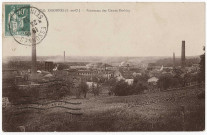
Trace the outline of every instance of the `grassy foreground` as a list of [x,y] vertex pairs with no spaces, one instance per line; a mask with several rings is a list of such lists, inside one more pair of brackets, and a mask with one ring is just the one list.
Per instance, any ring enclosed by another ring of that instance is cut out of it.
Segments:
[[[83,115],[79,116],[74,116],[68,113],[67,114],[67,110],[59,108],[55,108],[44,111],[33,110],[29,110],[25,111],[19,110],[13,107],[5,110],[3,110],[3,131],[20,131],[19,126],[24,126],[26,132],[35,131],[184,131],[203,131],[205,127],[205,100],[196,98],[200,90],[196,89],[187,89],[189,90],[184,90],[143,94],[131,96],[126,96],[120,97],[103,95],[98,97],[94,97],[90,96],[86,99],[70,99],[71,102],[82,102],[81,109]],[[63,100],[69,100],[67,97]]]

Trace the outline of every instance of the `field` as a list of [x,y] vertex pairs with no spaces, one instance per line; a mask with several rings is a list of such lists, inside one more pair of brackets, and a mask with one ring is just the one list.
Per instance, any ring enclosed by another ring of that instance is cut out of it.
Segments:
[[84,115],[71,115],[69,112],[68,114],[66,109],[62,108],[54,108],[42,111],[35,110],[33,109],[25,111],[19,110],[14,107],[9,108],[3,110],[3,131],[20,131],[19,126],[24,126],[26,132],[35,131],[184,131],[203,131],[205,128],[205,99],[198,99],[197,96],[201,91],[201,89],[197,88],[192,89],[182,90],[163,92],[152,93],[129,96],[124,96],[120,97],[116,96],[101,95],[96,97],[90,95],[90,93],[86,99],[71,99],[71,97],[66,97],[62,100],[73,102],[81,102],[82,104],[78,106],[82,109],[80,111]]

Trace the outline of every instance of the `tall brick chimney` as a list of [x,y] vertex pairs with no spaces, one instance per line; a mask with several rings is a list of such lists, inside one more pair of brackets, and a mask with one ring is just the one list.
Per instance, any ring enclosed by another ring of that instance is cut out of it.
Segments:
[[175,68],[175,53],[173,51],[173,68]]
[[36,39],[35,34],[36,33],[32,32],[32,60],[31,75],[31,79],[35,79],[36,77],[37,72],[36,57]]
[[64,64],[65,62],[65,50],[64,52]]
[[185,67],[185,41],[183,39],[182,43],[182,47],[181,56],[181,66],[184,67]]

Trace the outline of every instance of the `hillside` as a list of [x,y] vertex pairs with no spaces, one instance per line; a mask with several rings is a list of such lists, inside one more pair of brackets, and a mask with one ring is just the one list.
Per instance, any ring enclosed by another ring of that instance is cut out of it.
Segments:
[[[162,56],[158,57],[159,56],[153,57],[155,56],[143,57],[112,57],[90,56],[66,56],[65,60],[67,61],[65,62],[88,62],[86,63],[93,62],[98,62],[107,63],[111,64],[115,66],[120,64],[120,63],[124,61],[128,61],[134,63],[135,65],[138,64],[142,63],[145,64],[151,63],[155,63],[158,65],[172,65],[172,59],[173,58],[165,56],[167,57]],[[3,63],[5,63],[11,61],[31,61],[31,57],[29,56],[12,56],[8,57],[3,57]],[[63,56],[38,56],[37,59],[37,61],[48,61],[59,62],[63,62],[64,60]],[[189,56],[191,57],[186,57],[187,61],[188,59],[194,63],[198,63],[200,59],[199,56]],[[180,58],[176,58],[176,64],[179,65],[180,63]]]
[[[26,131],[183,131],[181,130],[190,131],[203,131],[205,126],[205,99],[198,99],[197,96],[202,90],[199,88],[193,88],[191,89],[181,90],[164,92],[150,93],[131,96],[122,96],[124,97],[102,95],[97,97],[93,97],[89,94],[87,99],[71,99],[71,97],[66,97],[62,100],[73,102],[81,102],[81,112],[84,115],[77,116],[68,114],[66,109],[62,108],[55,108],[43,111],[31,110],[25,111],[24,113],[20,110],[11,109],[5,110],[3,118],[3,131],[12,131],[17,130],[18,132],[17,126],[21,125],[25,126]],[[18,114],[20,115],[13,115]]]

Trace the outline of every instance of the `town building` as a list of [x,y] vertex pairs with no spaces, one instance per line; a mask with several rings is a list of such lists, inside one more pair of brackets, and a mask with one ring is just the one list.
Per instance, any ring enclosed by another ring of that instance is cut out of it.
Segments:
[[149,78],[147,82],[149,83],[147,84],[157,85],[157,83],[159,79],[156,77],[152,77],[150,78]]

